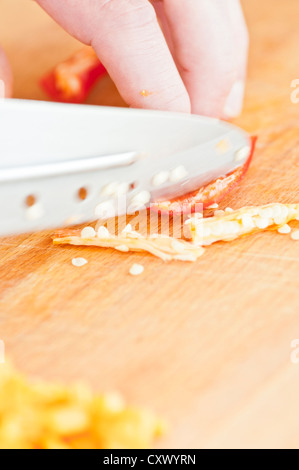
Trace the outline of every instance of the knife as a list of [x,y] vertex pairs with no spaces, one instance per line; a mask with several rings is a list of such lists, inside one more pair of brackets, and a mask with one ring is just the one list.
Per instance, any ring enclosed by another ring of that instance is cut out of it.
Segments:
[[251,140],[246,132],[228,123],[215,119],[192,115],[147,110],[53,103],[10,99],[0,100],[0,236],[9,235],[65,226],[123,214],[147,207],[153,202],[173,199],[201,187],[219,176],[227,174],[245,163],[251,151]]

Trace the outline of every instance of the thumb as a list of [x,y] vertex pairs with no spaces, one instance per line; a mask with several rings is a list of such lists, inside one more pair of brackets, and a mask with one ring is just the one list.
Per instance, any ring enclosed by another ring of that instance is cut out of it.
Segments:
[[1,48],[0,49],[0,98],[9,97],[11,97],[12,93],[12,74],[10,66],[6,57],[6,56]]

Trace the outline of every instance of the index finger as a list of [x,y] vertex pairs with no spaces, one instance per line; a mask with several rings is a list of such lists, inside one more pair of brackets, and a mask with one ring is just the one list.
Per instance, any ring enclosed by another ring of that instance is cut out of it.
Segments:
[[220,0],[164,0],[163,4],[165,13],[173,38],[178,66],[191,99],[192,112],[217,117],[233,118],[240,114],[242,108],[246,74],[248,39],[246,27],[239,0],[228,0],[224,2]]
[[153,7],[148,0],[91,0],[87,1],[77,0],[37,0],[39,4],[51,14],[63,27],[80,40],[93,46],[99,58],[108,71],[125,101],[132,107],[150,108],[183,112],[190,112],[190,101],[187,91],[178,71],[161,30]]

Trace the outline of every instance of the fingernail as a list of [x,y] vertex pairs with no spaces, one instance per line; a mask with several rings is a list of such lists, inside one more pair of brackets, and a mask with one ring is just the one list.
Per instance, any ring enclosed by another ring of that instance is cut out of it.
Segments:
[[245,85],[244,81],[240,80],[236,82],[235,82],[227,98],[224,108],[223,112],[226,117],[231,118],[236,117],[240,115],[243,107],[243,101],[244,97]]

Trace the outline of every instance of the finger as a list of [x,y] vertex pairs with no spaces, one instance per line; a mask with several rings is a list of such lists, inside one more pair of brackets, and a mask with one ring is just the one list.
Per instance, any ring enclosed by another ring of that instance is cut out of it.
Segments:
[[169,49],[175,61],[175,54],[173,41],[167,17],[164,10],[164,5],[162,1],[160,0],[151,0],[158,18],[160,26],[162,30],[167,43]]
[[37,0],[65,29],[82,41],[93,46],[101,61],[108,71],[126,102],[131,106],[185,112],[190,112],[190,102],[188,94],[167,45],[159,24],[153,6],[146,0],[90,0],[86,1],[78,0]]
[[247,32],[240,5],[239,0],[216,0],[212,2],[208,0],[164,0],[164,9],[167,16],[175,47],[175,51],[181,74],[191,99],[192,112],[217,117],[235,117],[241,112],[243,100],[246,71],[248,40]]
[[236,47],[235,48],[236,60],[239,65],[239,72],[240,76],[246,79],[248,59],[249,40],[249,36],[246,22],[244,16],[242,8],[239,0],[229,0],[227,4],[228,8],[229,21],[230,21],[232,27],[232,31]]
[[1,48],[0,49],[0,98],[9,97],[12,95],[12,76],[11,69],[7,60],[6,56]]

